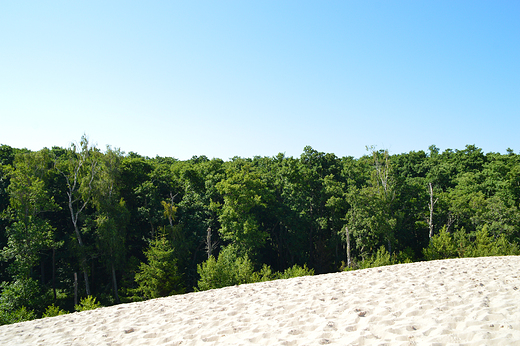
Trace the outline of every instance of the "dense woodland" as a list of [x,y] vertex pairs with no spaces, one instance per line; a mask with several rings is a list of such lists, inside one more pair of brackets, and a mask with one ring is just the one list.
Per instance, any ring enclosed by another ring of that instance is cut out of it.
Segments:
[[[80,142],[68,148],[56,147],[35,152],[0,145],[0,324],[55,314],[97,304],[109,305],[237,283],[360,268],[371,262],[392,263],[440,258],[489,254],[518,254],[520,239],[520,156],[509,149],[506,154],[486,153],[471,144],[462,150],[446,150],[442,153],[433,145],[428,150],[392,155],[370,147],[362,158],[340,157],[306,147],[298,159],[280,154],[274,157],[234,158],[227,161],[200,156],[183,162],[169,157],[150,158],[108,147],[104,150],[92,147],[84,136]],[[240,271],[225,280],[226,270]]]

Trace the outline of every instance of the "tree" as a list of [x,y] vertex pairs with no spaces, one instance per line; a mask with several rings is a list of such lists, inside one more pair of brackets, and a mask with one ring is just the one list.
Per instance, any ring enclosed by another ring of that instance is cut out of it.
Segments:
[[305,264],[303,267],[296,265],[286,269],[282,272],[273,273],[270,267],[264,264],[260,271],[255,272],[252,262],[247,255],[243,256],[237,256],[237,252],[232,245],[224,248],[220,253],[217,259],[212,256],[206,261],[197,266],[197,270],[200,277],[197,290],[201,291],[249,283],[266,281],[278,279],[285,279],[302,276],[314,275],[314,270],[308,268]]
[[459,230],[452,235],[446,231],[446,225],[441,229],[440,233],[431,238],[429,246],[424,251],[425,258],[428,260],[433,260],[460,257],[474,257],[493,256],[516,255],[520,254],[518,245],[508,242],[503,234],[497,238],[489,234],[487,224],[481,230],[477,231],[473,237],[465,232],[464,229]]
[[[143,184],[149,184],[153,190],[154,186],[150,179],[150,174],[152,170],[152,165],[149,159],[140,156],[134,153],[130,152],[127,156],[123,157],[121,161],[119,184],[121,198],[125,201],[125,205],[129,213],[129,219],[126,228],[126,248],[128,256],[140,256],[142,253],[142,248],[147,245],[145,239],[154,237],[156,222],[151,214],[151,210],[160,204],[149,201],[155,197],[150,197],[149,191],[145,188]],[[158,220],[160,213],[157,213]],[[130,279],[133,281],[133,274]]]
[[91,200],[92,194],[93,184],[99,172],[99,150],[94,147],[90,147],[86,135],[82,135],[80,146],[72,144],[65,155],[56,159],[55,166],[59,173],[64,177],[67,187],[66,191],[68,202],[67,203],[74,232],[79,248],[80,265],[84,275],[86,295],[91,295],[88,276],[86,248],[80,230],[82,221],[80,217]]
[[160,199],[157,187],[156,187],[152,181],[146,181],[136,187],[134,191],[138,204],[136,212],[140,220],[149,225],[150,231],[146,238],[155,238],[157,225],[159,223],[160,215],[159,211],[160,203]]
[[41,288],[35,280],[31,278],[21,278],[9,283],[3,282],[0,286],[1,293],[0,298],[0,325],[20,322],[35,319],[36,315],[34,309],[41,306],[42,296]]
[[431,239],[433,236],[434,230],[434,226],[433,217],[434,207],[438,200],[438,198],[437,197],[434,201],[433,187],[431,181],[428,185],[429,191],[430,201],[428,205],[429,209],[429,217],[427,220],[429,228],[429,238]]
[[197,265],[208,258],[208,230],[212,230],[209,237],[210,249],[215,250],[220,242],[219,232],[220,226],[218,215],[224,200],[215,186],[225,177],[225,168],[222,160],[218,159],[209,160],[205,157],[193,157],[192,159],[176,164],[171,167],[174,183],[176,199],[175,205],[177,209],[176,214],[175,236],[170,240],[175,248],[178,261],[178,266],[183,272],[187,287],[194,287],[198,279],[197,270]]
[[346,250],[347,260],[346,264],[348,268],[351,268],[352,266],[351,247],[350,236],[350,231],[347,225],[345,225]]
[[10,203],[5,215],[12,223],[5,229],[8,238],[7,246],[0,252],[4,260],[14,259],[13,268],[16,277],[23,279],[28,279],[32,268],[39,259],[39,255],[42,250],[60,246],[54,240],[53,228],[46,219],[42,217],[43,213],[57,208],[53,198],[48,195],[44,181],[49,172],[48,150],[43,150],[38,152],[18,154],[8,174],[10,181],[8,189]]
[[98,179],[94,182],[92,190],[92,201],[97,210],[96,214],[95,223],[97,227],[98,243],[98,247],[102,253],[112,278],[113,295],[117,303],[119,303],[116,269],[120,267],[124,263],[125,253],[126,226],[129,218],[129,214],[125,202],[121,197],[119,184],[120,178],[120,166],[122,155],[120,151],[107,148],[106,152],[102,157]]
[[[9,186],[8,167],[11,166],[14,161],[15,154],[15,150],[11,147],[6,145],[0,145],[0,213],[2,213],[6,210],[9,205],[9,195],[7,191],[8,186]],[[0,217],[0,248],[4,248],[3,247],[7,240],[4,237],[4,228],[8,225],[8,221]]]
[[224,240],[231,241],[235,246],[240,255],[246,255],[253,256],[257,254],[258,249],[262,247],[266,242],[268,234],[262,226],[261,219],[270,197],[267,189],[265,183],[250,164],[246,163],[236,170],[230,171],[227,178],[217,184],[217,189],[224,197],[224,203],[221,209],[219,219],[221,226],[219,233]]
[[450,233],[448,233],[445,225],[437,235],[433,236],[430,240],[428,247],[424,251],[425,258],[428,260],[434,260],[450,258],[457,257],[457,248]]
[[237,250],[232,247],[234,246],[229,246],[221,250],[217,260],[212,256],[206,261],[201,264],[197,267],[197,271],[200,276],[200,280],[198,282],[198,290],[202,291],[212,289],[254,282],[255,280],[253,265],[247,255],[241,256],[237,256]]
[[355,239],[356,247],[363,258],[370,254],[375,253],[382,244],[386,243],[388,248],[388,252],[392,254],[392,244],[395,243],[394,231],[396,223],[396,219],[392,213],[392,208],[395,196],[392,170],[387,151],[375,151],[372,147],[372,170],[370,179],[367,186],[359,188],[356,186],[349,186],[349,191],[347,195],[347,199],[351,207],[348,212],[346,218],[349,226]]
[[284,180],[281,182],[285,185],[281,189],[281,203],[288,205],[280,208],[288,210],[281,215],[282,222],[287,228],[287,234],[291,237],[289,248],[294,260],[291,264],[298,263],[302,264],[307,263],[319,273],[328,272],[334,267],[334,262],[338,262],[339,248],[341,241],[338,230],[342,228],[344,213],[338,199],[342,197],[342,193],[337,192],[345,187],[342,175],[342,165],[339,159],[333,154],[327,154],[306,146],[299,159],[288,158],[287,163],[281,165]]
[[181,281],[181,277],[178,273],[174,253],[174,249],[166,238],[166,236],[163,231],[157,238],[151,242],[149,248],[144,252],[147,259],[147,263],[141,263],[139,270],[134,277],[138,285],[136,292],[145,299],[149,299],[167,296],[184,292]]

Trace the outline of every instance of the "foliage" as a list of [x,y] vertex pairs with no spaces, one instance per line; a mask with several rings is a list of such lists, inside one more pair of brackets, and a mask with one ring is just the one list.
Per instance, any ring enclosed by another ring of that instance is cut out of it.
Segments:
[[340,270],[350,271],[351,270],[364,269],[384,266],[405,263],[413,263],[413,249],[408,248],[398,253],[391,254],[386,250],[385,246],[381,246],[376,253],[372,255],[367,257],[359,262],[355,263],[352,267],[347,267],[345,263],[340,267]]
[[233,158],[227,161],[200,156],[182,161],[169,157],[150,158],[108,147],[102,152],[83,136],[79,144],[36,151],[0,146],[0,282],[4,282],[2,292],[2,313],[6,320],[42,315],[51,302],[72,312],[74,279],[77,272],[78,295],[96,297],[105,305],[118,303],[120,294],[127,302],[183,292],[185,288],[205,289],[312,273],[325,273],[337,270],[346,261],[351,269],[418,260],[454,257],[517,254],[520,241],[520,156],[509,149],[506,154],[484,153],[474,145],[441,151],[436,147],[399,154],[369,147],[367,155],[359,158],[341,157],[306,147],[299,157],[288,157],[281,153],[273,157]]
[[276,275],[280,273],[273,273],[271,267],[265,264],[264,264],[260,270],[261,271],[257,271],[253,272],[252,277],[250,281],[253,283],[254,282],[261,282],[270,281],[276,279]]
[[251,262],[246,255],[242,257],[237,257],[236,252],[231,245],[221,251],[217,260],[212,255],[209,259],[198,266],[198,272],[200,276],[198,283],[198,290],[202,291],[236,285],[280,279],[285,279],[302,276],[314,275],[314,270],[309,268],[305,265],[302,267],[296,264],[282,272],[273,273],[270,267],[264,264],[260,271],[256,272]]
[[[259,280],[258,276],[254,276],[254,269],[252,263],[247,256],[239,257],[236,255],[236,251],[231,245],[221,250],[217,260],[212,255],[209,259],[198,266],[197,271],[200,276],[198,283],[198,290],[202,291],[212,289],[253,282]],[[268,271],[266,268],[265,272],[267,275]]]
[[23,306],[16,310],[10,311],[0,310],[0,325],[11,324],[36,319],[36,315],[33,310],[28,310]]
[[140,263],[139,270],[135,276],[135,280],[139,286],[135,292],[144,299],[151,299],[181,293],[184,291],[181,281],[181,277],[178,272],[174,255],[174,249],[163,233],[158,239],[151,242],[149,248],[144,252],[147,259],[147,263]]
[[511,243],[502,235],[495,238],[488,233],[488,228],[485,224],[481,230],[477,231],[472,242],[471,235],[465,233],[463,229],[456,232],[453,236],[443,228],[440,233],[432,238],[430,244],[424,251],[425,260],[434,260],[459,257],[474,257],[495,256],[516,255],[520,254],[518,245]]
[[34,309],[40,307],[43,299],[44,299],[44,295],[39,285],[34,279],[28,278],[20,278],[22,279],[17,279],[12,282],[3,282],[0,286],[1,290],[0,301],[0,310],[15,311],[24,306],[30,309]]
[[33,309],[38,309],[42,304],[43,295],[37,282],[31,279],[21,278],[9,283],[5,282],[0,285],[1,290],[0,301],[0,324],[6,324],[29,320],[36,318],[36,313]]
[[392,206],[395,199],[395,186],[389,155],[387,151],[377,151],[370,147],[372,159],[372,170],[370,178],[367,182],[368,184],[360,189],[354,186],[350,190],[347,197],[351,207],[347,214],[347,219],[359,252],[363,257],[377,249],[380,244],[384,243],[390,252],[395,244],[395,230],[397,221],[393,213]]
[[275,278],[280,279],[285,279],[304,276],[310,276],[314,275],[314,270],[309,268],[305,265],[302,267],[298,265],[295,264],[295,265],[287,269],[283,272],[280,272],[275,275]]
[[495,238],[489,233],[487,225],[484,225],[481,230],[476,232],[475,239],[471,244],[465,255],[468,257],[499,256],[514,255],[519,255],[520,253],[517,245],[508,242],[504,234],[502,234]]
[[254,169],[248,162],[241,167],[228,172],[228,178],[218,183],[217,186],[218,191],[224,196],[224,203],[221,209],[219,219],[221,225],[220,234],[223,239],[231,241],[235,246],[235,250],[239,251],[241,255],[254,255],[259,247],[265,244],[268,235],[261,226],[261,214],[266,206],[268,196],[265,183]]
[[54,166],[57,171],[64,181],[64,188],[61,192],[66,195],[66,199],[62,202],[69,211],[69,216],[73,227],[74,233],[77,243],[74,255],[79,257],[81,268],[83,272],[86,294],[91,295],[88,273],[87,260],[88,251],[87,246],[84,241],[86,235],[81,226],[84,220],[82,217],[86,213],[91,201],[94,185],[99,173],[99,165],[100,152],[97,148],[90,146],[86,135],[83,135],[79,145],[73,144],[62,155],[58,155],[55,159]]
[[85,297],[80,300],[80,304],[76,305],[75,306],[75,310],[79,312],[84,311],[96,309],[102,307],[102,305],[98,302],[97,302],[95,297],[88,295],[90,296]]
[[439,234],[432,237],[428,246],[424,251],[424,255],[426,260],[432,260],[445,259],[450,258],[457,257],[457,249],[456,245],[453,240],[452,236],[446,231],[446,227],[443,227]]
[[373,255],[366,259],[361,262],[359,266],[359,269],[371,268],[376,267],[391,265],[395,264],[395,263],[390,254],[383,245],[377,251],[375,255]]
[[3,216],[12,223],[4,229],[7,237],[7,246],[0,251],[0,257],[5,261],[14,260],[11,266],[11,272],[18,277],[28,278],[32,268],[38,260],[42,250],[57,247],[61,245],[53,241],[54,235],[54,229],[46,219],[41,216],[43,213],[57,208],[57,206],[45,187],[45,181],[50,173],[46,163],[47,149],[34,153],[22,153],[15,156],[12,169],[7,170],[10,183],[8,190],[10,201],[9,206]]
[[[64,310],[59,308],[59,306],[55,306],[53,303],[52,305],[48,306],[42,316],[44,318],[48,317],[52,317],[61,315],[68,314],[68,312]],[[88,310],[90,309],[85,309]]]

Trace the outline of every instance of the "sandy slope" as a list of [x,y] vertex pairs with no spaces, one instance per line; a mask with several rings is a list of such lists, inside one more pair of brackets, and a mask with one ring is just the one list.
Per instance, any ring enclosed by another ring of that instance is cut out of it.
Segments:
[[116,306],[0,327],[0,345],[247,345],[251,344],[276,345],[520,345],[520,256],[457,259],[409,264],[244,285]]

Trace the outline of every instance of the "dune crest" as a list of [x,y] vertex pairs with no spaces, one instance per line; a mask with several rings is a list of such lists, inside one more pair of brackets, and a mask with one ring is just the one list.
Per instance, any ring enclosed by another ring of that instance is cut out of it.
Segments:
[[398,265],[354,271],[250,284],[114,306],[0,327],[0,345],[282,345],[520,345],[520,256],[454,259]]

